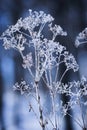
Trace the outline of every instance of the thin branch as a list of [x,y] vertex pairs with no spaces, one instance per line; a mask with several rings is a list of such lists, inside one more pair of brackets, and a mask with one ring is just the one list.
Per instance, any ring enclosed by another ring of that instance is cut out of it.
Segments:
[[62,75],[60,79],[60,83],[62,81],[65,75],[71,68],[70,69],[66,69]]
[[80,127],[83,128],[79,122],[74,118],[72,117],[74,116],[70,115],[67,111],[67,115],[69,115]]
[[28,35],[28,34],[21,31],[17,31],[20,33],[30,38],[32,38],[32,37]]
[[47,124],[44,123],[43,116],[43,111],[41,106],[41,102],[39,93],[38,82],[35,82],[36,90],[36,95],[38,103],[39,110],[40,118],[40,124],[42,128],[42,130],[45,130],[45,125]]
[[52,102],[53,112],[54,117],[55,121],[55,127],[57,130],[57,121],[56,114],[55,101],[55,97],[54,93],[51,93]]

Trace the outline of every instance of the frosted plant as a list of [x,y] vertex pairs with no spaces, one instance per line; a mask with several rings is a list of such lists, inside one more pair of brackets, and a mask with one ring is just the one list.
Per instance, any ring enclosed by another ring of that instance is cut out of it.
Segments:
[[68,83],[68,87],[65,87],[65,85],[63,85],[63,88],[65,92],[66,96],[68,96],[70,98],[70,102],[69,100],[68,105],[69,109],[72,109],[73,111],[74,114],[75,112],[75,117],[72,116],[74,115],[71,115],[67,112],[68,115],[73,118],[73,120],[83,129],[81,130],[86,130],[87,128],[87,81],[85,77],[83,76],[81,79],[81,81],[76,81],[70,82]]
[[[72,94],[69,95],[72,95],[71,101],[72,105],[72,107],[77,105],[78,106],[79,104],[81,115],[81,120],[80,118],[77,122],[80,126],[80,128],[81,126],[83,130],[86,130],[87,128],[87,122],[86,124],[87,120],[87,117],[86,119],[87,115],[87,103],[86,99],[87,95],[87,81],[85,77],[82,77],[81,81],[73,82],[73,85],[71,85],[72,87],[70,88],[73,88],[74,87],[76,91],[74,92],[73,90]],[[87,43],[87,28],[86,28],[81,32],[80,32],[76,38],[75,42],[75,46],[78,47],[82,44],[83,44]]]
[[86,28],[80,33],[79,34],[76,38],[75,44],[77,48],[80,44],[87,43],[87,28]]
[[[26,81],[21,81],[21,83],[17,83],[13,86],[14,90],[17,90],[21,92],[21,93],[30,97],[31,96],[34,98],[37,103],[39,113],[36,113],[36,112],[31,102],[29,102],[30,110],[32,110],[37,118],[38,121],[42,129],[42,130],[46,130],[49,123],[52,125],[51,129],[54,130],[59,130],[60,128],[61,122],[59,126],[59,118],[64,118],[69,108],[69,103],[65,104],[64,104],[62,100],[58,101],[57,98],[63,94],[67,93],[67,89],[69,88],[68,84],[64,85],[62,81],[65,75],[68,71],[72,69],[74,72],[78,71],[78,65],[73,55],[69,53],[66,49],[66,47],[62,46],[57,40],[56,42],[56,38],[58,35],[65,36],[68,34],[58,25],[53,25],[52,22],[54,19],[50,14],[46,14],[42,11],[38,12],[30,10],[29,9],[29,14],[30,15],[25,18],[20,18],[15,25],[10,26],[2,35],[1,38],[3,41],[3,45],[5,49],[12,49],[10,48],[17,50],[20,54],[23,60],[22,66],[23,66],[25,70],[26,68],[31,76],[32,80],[32,82],[28,84],[27,85]],[[51,109],[51,113],[53,114],[48,115],[48,117],[45,116],[46,114],[43,106],[41,100],[40,85],[40,81],[43,80],[49,91],[52,102]],[[59,67],[60,67],[62,63],[66,67],[60,78],[58,78],[59,71]],[[49,30],[51,34],[51,39],[47,39],[44,34],[44,28]],[[44,25],[48,25],[48,29],[46,26]]]

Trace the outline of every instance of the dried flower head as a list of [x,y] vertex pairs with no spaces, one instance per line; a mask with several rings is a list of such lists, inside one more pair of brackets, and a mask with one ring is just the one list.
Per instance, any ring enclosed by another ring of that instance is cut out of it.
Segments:
[[80,44],[87,43],[87,28],[86,28],[81,32],[80,32],[76,38],[75,42],[75,46],[78,47]]

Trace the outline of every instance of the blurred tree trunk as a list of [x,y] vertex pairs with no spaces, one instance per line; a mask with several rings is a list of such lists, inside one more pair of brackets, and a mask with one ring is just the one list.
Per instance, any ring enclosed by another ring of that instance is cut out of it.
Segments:
[[87,128],[83,128],[83,130],[87,130]]

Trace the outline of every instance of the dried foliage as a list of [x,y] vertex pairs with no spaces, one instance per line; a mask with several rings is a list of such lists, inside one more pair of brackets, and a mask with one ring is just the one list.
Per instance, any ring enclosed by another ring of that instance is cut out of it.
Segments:
[[[74,72],[78,71],[79,67],[73,55],[69,53],[66,49],[66,47],[61,45],[56,39],[58,35],[62,36],[66,36],[68,34],[58,25],[53,25],[52,23],[54,19],[50,14],[46,14],[42,11],[38,12],[30,10],[29,9],[29,14],[30,15],[25,18],[20,18],[15,25],[10,26],[2,35],[1,38],[3,41],[3,45],[5,49],[12,49],[10,48],[17,50],[20,54],[23,60],[22,66],[26,69],[27,69],[32,78],[32,83],[29,84],[25,81],[21,81],[21,83],[17,83],[13,86],[14,90],[20,91],[22,95],[23,94],[34,98],[37,104],[38,108],[38,113],[36,113],[35,108],[33,108],[32,102],[29,102],[30,109],[28,110],[30,111],[32,110],[37,118],[42,129],[43,130],[50,129],[48,124],[51,124],[51,129],[54,130],[59,130],[61,129],[62,121],[66,115],[68,115],[73,118],[74,117],[67,112],[70,110],[75,110],[75,107],[79,107],[81,111],[82,121],[82,125],[80,122],[77,117],[74,119],[81,128],[86,128],[85,116],[87,112],[86,113],[87,103],[86,99],[87,95],[87,82],[85,77],[82,77],[81,81],[73,81],[66,84],[62,83],[62,81],[65,75],[68,71],[72,69]],[[44,116],[48,114],[43,110],[45,110],[44,106],[42,104],[41,99],[41,95],[39,86],[40,84],[39,83],[41,79],[43,80],[47,88],[48,88],[52,104],[51,107],[51,113],[46,116]],[[82,43],[79,41],[86,39],[87,41],[87,29],[84,30],[84,31],[77,36],[75,44],[78,46]],[[48,30],[52,35],[51,39],[47,39],[44,34],[44,29],[47,24],[48,28]],[[61,79],[58,78],[59,68],[63,63],[65,67],[66,67],[63,73],[60,78]],[[61,97],[63,94],[70,99],[65,105],[61,98]],[[60,100],[57,100],[59,96]]]

